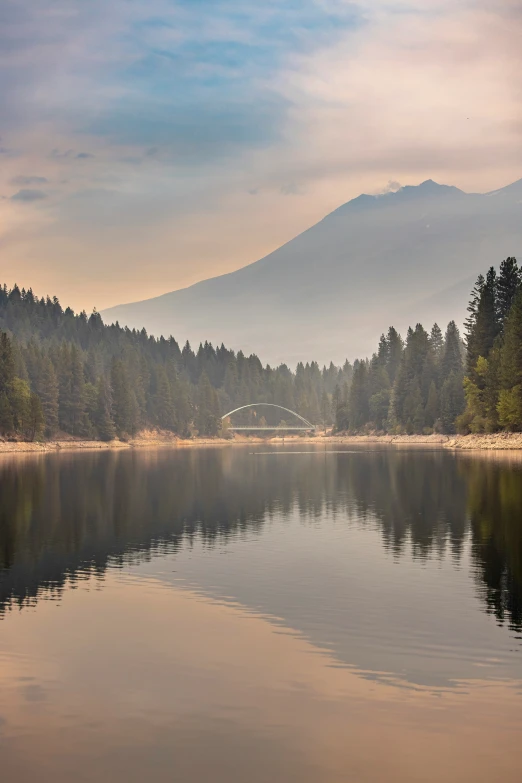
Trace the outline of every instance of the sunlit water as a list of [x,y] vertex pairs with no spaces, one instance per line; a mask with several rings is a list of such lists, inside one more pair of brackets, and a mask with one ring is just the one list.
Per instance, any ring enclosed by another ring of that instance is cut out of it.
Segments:
[[395,781],[521,781],[522,772],[522,456],[457,456],[445,451],[385,449],[343,450],[306,446],[279,448],[253,446],[113,453],[82,453],[0,458],[0,768],[3,781],[180,783]]

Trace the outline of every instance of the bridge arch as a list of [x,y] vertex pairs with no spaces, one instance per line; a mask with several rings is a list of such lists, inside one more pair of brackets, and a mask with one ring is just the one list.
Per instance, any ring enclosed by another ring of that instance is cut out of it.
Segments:
[[[291,414],[301,421],[306,426],[302,427],[285,427],[281,429],[296,430],[315,430],[315,426],[306,419],[296,412],[282,406],[271,403],[263,403],[252,403],[241,406],[227,413],[221,417],[223,421],[235,413],[248,408],[257,407],[267,407],[276,408]],[[230,430],[244,429],[245,430],[258,430],[262,429],[273,430],[278,428],[276,427],[268,427],[229,427]]]

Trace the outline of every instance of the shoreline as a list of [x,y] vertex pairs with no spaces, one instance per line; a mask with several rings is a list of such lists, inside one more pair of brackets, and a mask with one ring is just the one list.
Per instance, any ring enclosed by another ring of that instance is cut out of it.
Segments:
[[430,446],[455,451],[522,451],[522,433],[502,433],[471,435],[355,435],[332,435],[320,433],[312,437],[289,436],[284,438],[278,437],[267,439],[257,437],[207,438],[181,439],[170,433],[154,432],[144,432],[135,438],[124,441],[115,440],[108,442],[70,439],[41,442],[20,442],[0,441],[0,454],[53,453],[93,450],[103,451],[112,450],[127,450],[151,448],[191,448],[203,446],[233,446],[253,444],[290,445],[303,443],[321,445],[331,444],[366,445],[376,444],[395,446]]

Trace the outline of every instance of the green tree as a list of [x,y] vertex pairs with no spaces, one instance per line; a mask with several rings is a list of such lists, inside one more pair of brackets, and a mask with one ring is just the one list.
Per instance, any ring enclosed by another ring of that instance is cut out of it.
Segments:
[[498,408],[499,420],[501,425],[510,429],[518,429],[522,427],[522,416],[518,416],[522,409],[522,289],[518,290],[505,323],[503,344],[500,353],[500,375],[501,389]]
[[171,387],[164,367],[161,366],[156,369],[156,389],[153,401],[153,406],[156,422],[159,427],[165,429],[172,430],[176,429],[175,413],[173,404]]
[[14,432],[14,423],[13,414],[10,402],[6,392],[4,391],[0,393],[0,434],[5,436]]
[[109,441],[115,438],[116,432],[113,419],[112,404],[112,392],[106,377],[100,376],[97,386],[97,401],[94,422],[99,438],[104,441]]
[[77,435],[81,434],[85,407],[84,392],[84,371],[79,348],[74,344],[69,345],[65,343],[61,346],[59,358],[59,369],[58,373],[59,389],[59,422],[62,429],[70,434]]
[[364,426],[369,420],[369,405],[368,386],[369,374],[367,362],[358,360],[354,363],[354,367],[352,381],[349,392],[348,402],[349,418],[349,426],[350,430],[357,430]]
[[440,415],[439,404],[439,397],[434,379],[430,384],[427,401],[425,409],[424,418],[426,425],[431,428],[435,428]]
[[473,318],[468,320],[467,349],[467,357],[468,375],[474,380],[473,373],[479,357],[482,356],[487,359],[494,345],[499,332],[497,304],[497,280],[495,268],[491,267],[482,286],[478,295],[478,303],[469,305],[474,311]]
[[113,417],[117,435],[121,437],[125,435],[134,435],[138,429],[139,412],[139,408],[134,390],[131,387],[128,373],[124,362],[120,359],[113,359],[111,371],[112,407],[113,413]]
[[59,394],[59,385],[54,367],[49,357],[47,357],[41,362],[40,371],[37,380],[37,392],[40,399],[45,423],[45,433],[48,437],[52,437],[58,428]]
[[441,366],[441,378],[443,383],[452,372],[463,377],[463,366],[461,350],[461,344],[459,331],[454,321],[451,321],[448,325],[446,332],[442,353]]
[[451,373],[442,386],[440,398],[440,404],[442,428],[445,433],[452,433],[456,431],[456,421],[463,413],[465,406],[465,402],[463,384],[461,375],[455,372]]
[[204,371],[201,375],[198,388],[198,400],[196,418],[196,427],[200,435],[207,436],[217,436],[221,425],[219,413],[219,405],[216,393],[211,385],[207,374]]
[[28,424],[30,412],[31,392],[28,384],[25,380],[15,377],[11,382],[8,391],[8,396],[11,406],[14,425],[14,429],[20,434],[24,434]]
[[522,283],[521,271],[519,270],[516,258],[509,257],[501,262],[499,274],[497,281],[496,299],[497,313],[497,319],[500,331],[503,331],[505,322],[507,318],[515,297]]
[[404,348],[403,340],[394,327],[390,327],[388,331],[386,339],[387,343],[387,354],[386,369],[390,384],[393,386],[401,361]]
[[371,422],[372,422],[377,430],[384,430],[386,427],[389,414],[390,401],[391,393],[389,388],[384,388],[372,395],[369,400],[369,413]]
[[444,338],[441,330],[437,323],[435,323],[432,328],[430,335],[430,342],[434,357],[436,363],[439,364],[442,358],[444,351]]
[[11,341],[5,332],[0,332],[0,394],[6,393],[15,376],[15,365]]
[[41,403],[39,397],[34,393],[30,393],[29,407],[27,421],[27,434],[30,440],[33,441],[43,433],[45,425],[45,419]]
[[321,418],[323,426],[325,433],[327,426],[331,424],[331,405],[329,397],[325,389],[323,389],[321,400]]
[[427,367],[433,366],[433,356],[429,336],[421,324],[417,324],[415,329],[408,329],[406,344],[396,376],[391,399],[390,424],[394,429],[404,429],[408,432],[422,432],[424,428],[424,413],[431,383],[431,372],[426,372]]

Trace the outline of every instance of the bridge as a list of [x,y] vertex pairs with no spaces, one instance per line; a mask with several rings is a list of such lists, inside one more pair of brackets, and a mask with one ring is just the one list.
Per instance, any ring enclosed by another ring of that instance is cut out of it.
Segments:
[[304,426],[282,426],[278,425],[270,426],[229,426],[228,431],[273,431],[279,429],[283,431],[315,431],[316,427],[299,414],[289,409],[282,406],[270,403],[251,403],[237,408],[222,416],[222,421],[224,421],[235,413],[247,409],[256,407],[264,407],[275,408],[289,413],[302,422]]

